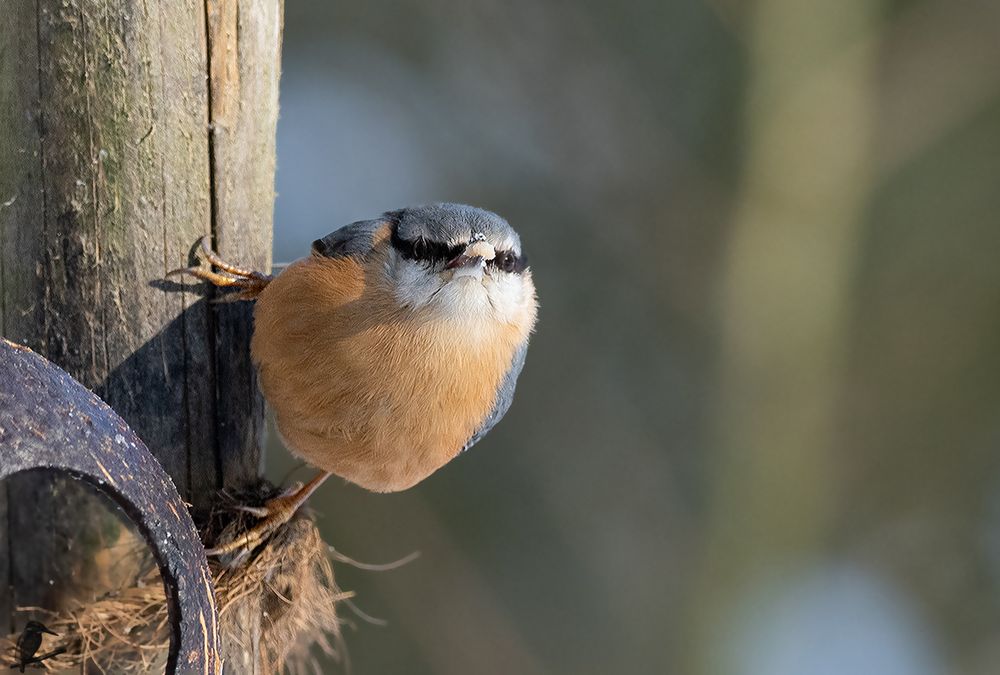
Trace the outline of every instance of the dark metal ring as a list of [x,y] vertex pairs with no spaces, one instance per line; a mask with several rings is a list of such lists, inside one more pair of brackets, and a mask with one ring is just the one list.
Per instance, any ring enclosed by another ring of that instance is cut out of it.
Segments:
[[169,620],[172,630],[167,673],[204,673],[212,675],[221,672],[218,653],[217,614],[212,583],[202,544],[185,505],[168,475],[126,423],[107,405],[62,370],[28,349],[0,338],[0,479],[31,469],[45,469],[65,472],[92,484],[111,497],[137,526],[150,546],[157,561],[166,590]]

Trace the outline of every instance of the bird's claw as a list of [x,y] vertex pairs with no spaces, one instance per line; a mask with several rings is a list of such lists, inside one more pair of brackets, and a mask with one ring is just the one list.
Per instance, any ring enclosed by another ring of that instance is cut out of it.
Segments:
[[[239,293],[232,297],[236,299],[254,299],[273,278],[269,275],[238,267],[223,260],[209,245],[209,236],[205,235],[198,241],[199,257],[208,263],[208,267],[198,266],[173,269],[165,276],[189,275],[223,288],[232,287],[240,289]],[[219,272],[213,271],[212,267],[218,268]]]
[[329,472],[322,472],[305,484],[298,483],[278,496],[267,501],[261,506],[240,506],[238,509],[252,514],[262,519],[254,527],[232,541],[206,550],[207,556],[221,556],[241,550],[251,550],[264,541],[291,519],[308,498],[329,476]]
[[242,549],[251,550],[271,536],[275,531],[290,520],[295,513],[299,505],[294,495],[290,496],[283,495],[267,501],[263,506],[254,506],[240,505],[237,509],[251,514],[261,519],[254,526],[232,541],[206,550],[206,555],[210,557],[230,554]]
[[258,518],[267,518],[270,514],[266,506],[259,506],[239,505],[234,508],[240,511],[250,514]]

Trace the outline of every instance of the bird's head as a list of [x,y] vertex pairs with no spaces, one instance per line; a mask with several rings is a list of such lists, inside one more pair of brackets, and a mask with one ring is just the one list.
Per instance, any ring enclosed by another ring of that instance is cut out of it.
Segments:
[[24,630],[25,633],[46,633],[54,636],[58,634],[50,630],[43,624],[37,621],[31,620],[26,623]]
[[483,317],[511,324],[534,320],[535,293],[530,271],[517,234],[505,220],[492,212],[464,205],[444,203],[403,209],[385,214],[391,225],[391,248],[387,260],[387,271],[394,295],[401,306],[423,309],[444,317],[467,318]]

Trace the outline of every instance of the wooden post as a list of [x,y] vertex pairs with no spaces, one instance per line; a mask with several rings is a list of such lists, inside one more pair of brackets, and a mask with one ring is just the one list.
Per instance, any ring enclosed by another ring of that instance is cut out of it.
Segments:
[[[163,280],[166,271],[188,264],[193,241],[210,232],[223,256],[266,271],[270,263],[282,0],[180,0],[171,3],[128,0],[12,0],[0,25],[0,332],[38,351],[104,398],[144,440],[188,501],[202,503],[215,489],[252,480],[259,474],[263,408],[247,353],[252,320],[245,303],[211,304],[191,288]],[[4,633],[14,605],[35,604],[54,609],[70,597],[96,587],[100,573],[85,546],[66,552],[66,543],[108,538],[108,516],[96,516],[94,500],[70,480],[23,473],[0,487],[0,628]]]

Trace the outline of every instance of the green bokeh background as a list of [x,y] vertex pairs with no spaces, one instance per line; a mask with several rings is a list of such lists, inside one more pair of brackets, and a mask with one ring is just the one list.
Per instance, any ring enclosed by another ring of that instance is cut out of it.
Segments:
[[[424,483],[400,495],[372,495],[342,483],[327,484],[313,500],[327,540],[343,553],[367,562],[387,562],[420,550],[420,558],[396,571],[373,573],[338,565],[339,580],[365,612],[389,621],[381,628],[344,614],[352,671],[359,675],[612,674],[1000,673],[1000,5],[994,1],[651,0],[548,2],[494,0],[336,3],[289,0],[286,5],[275,239],[276,262],[303,256],[310,241],[346,223],[414,202],[461,201],[497,210],[520,231],[542,300],[540,318],[512,412],[483,442]],[[273,441],[268,473],[282,479],[295,464]]]

